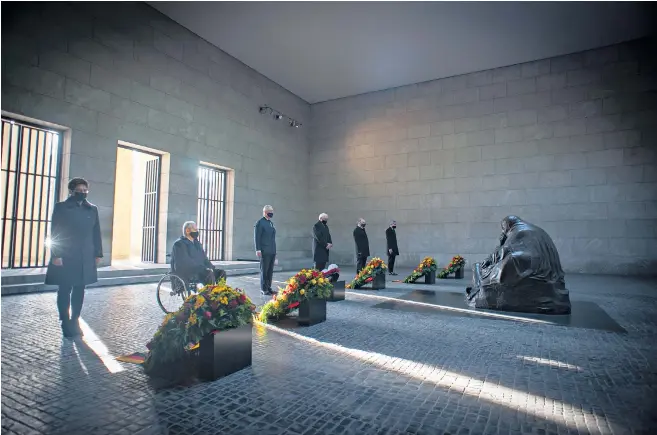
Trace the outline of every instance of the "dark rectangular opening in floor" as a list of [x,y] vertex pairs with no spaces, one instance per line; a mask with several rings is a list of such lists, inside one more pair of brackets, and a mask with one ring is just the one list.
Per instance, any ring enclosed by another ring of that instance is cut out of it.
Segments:
[[[583,301],[571,301],[572,314],[568,315],[551,315],[498,311],[475,309],[468,307],[465,301],[464,293],[435,291],[429,290],[416,290],[399,297],[400,302],[391,301],[378,304],[373,307],[376,308],[454,316],[496,319],[508,321],[513,321],[513,318],[493,317],[487,317],[486,313],[492,313],[542,321],[557,325],[580,328],[602,330],[621,333],[627,332],[599,306],[595,302]],[[429,305],[421,305],[404,303],[404,300],[424,303]],[[462,311],[442,309],[438,306],[456,308]]]

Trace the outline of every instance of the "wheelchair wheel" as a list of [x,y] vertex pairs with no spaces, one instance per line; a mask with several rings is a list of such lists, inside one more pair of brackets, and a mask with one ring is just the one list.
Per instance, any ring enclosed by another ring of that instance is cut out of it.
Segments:
[[157,288],[157,301],[161,308],[166,313],[176,312],[182,305],[190,293],[188,290],[186,285],[182,279],[176,275],[172,274],[167,274],[162,277],[159,282]]

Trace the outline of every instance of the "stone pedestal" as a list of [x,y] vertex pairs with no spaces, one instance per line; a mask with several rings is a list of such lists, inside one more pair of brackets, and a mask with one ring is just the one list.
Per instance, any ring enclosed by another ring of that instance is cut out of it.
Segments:
[[432,271],[424,275],[426,285],[427,284],[435,284],[436,280],[436,271]]
[[371,284],[372,291],[373,290],[386,289],[386,278],[385,273],[381,273],[377,275],[376,274]]
[[298,308],[298,324],[302,326],[309,326],[324,322],[326,319],[326,307],[327,303],[325,299],[314,299],[307,299],[301,302]]
[[333,284],[333,288],[331,292],[331,295],[328,300],[330,302],[335,302],[345,300],[345,281],[338,281]]
[[252,325],[248,324],[240,327],[221,331],[208,335],[201,340],[198,353],[197,366],[199,378],[210,381],[229,375],[250,366],[252,362]]

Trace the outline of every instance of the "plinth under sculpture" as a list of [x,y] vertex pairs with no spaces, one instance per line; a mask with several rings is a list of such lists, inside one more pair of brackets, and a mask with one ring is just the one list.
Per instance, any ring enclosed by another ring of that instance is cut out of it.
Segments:
[[544,230],[515,216],[506,216],[501,223],[503,231],[498,248],[484,261],[473,265],[473,285],[466,290],[466,300],[469,306],[476,308],[520,312],[547,314],[569,314],[571,310],[569,291],[566,289],[564,275],[557,250],[552,240]]

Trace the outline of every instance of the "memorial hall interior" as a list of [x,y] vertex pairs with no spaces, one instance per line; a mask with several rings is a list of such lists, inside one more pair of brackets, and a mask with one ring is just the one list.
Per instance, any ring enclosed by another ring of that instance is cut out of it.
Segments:
[[[336,57],[323,46],[309,46],[322,38],[305,26],[309,36],[279,29],[281,43],[291,53],[312,53],[313,57],[272,57],[265,35],[275,29],[264,18],[275,3],[260,9],[245,4],[216,23],[203,17],[203,3],[49,3],[3,3],[2,58],[2,119],[40,126],[61,136],[57,173],[61,181],[79,175],[91,183],[90,199],[99,209],[106,264],[128,258],[126,211],[136,199],[127,189],[136,178],[152,176],[151,235],[143,237],[143,260],[163,263],[185,220],[201,219],[198,199],[205,171],[221,181],[213,191],[217,204],[206,223],[216,231],[216,260],[253,259],[253,226],[265,203],[275,206],[279,261],[292,265],[309,263],[312,225],[320,212],[327,212],[334,243],[332,262],[353,264],[354,252],[351,232],[360,216],[367,220],[373,255],[385,256],[384,232],[392,218],[399,222],[400,266],[412,266],[428,254],[444,265],[457,252],[474,262],[482,259],[495,246],[501,218],[512,213],[544,228],[556,243],[566,272],[653,274],[657,259],[657,76],[655,46],[639,5],[605,5],[590,21],[582,17],[593,9],[574,5],[571,12],[545,5],[544,20],[562,14],[564,27],[522,43],[500,29],[499,15],[517,12],[522,19],[522,5],[492,3],[471,8],[478,29],[462,29],[445,19],[436,24],[455,34],[454,40],[430,51],[435,41],[419,41],[406,58],[386,58],[386,50],[397,53],[393,12],[380,21],[359,23],[386,43],[376,52],[362,53],[335,34],[337,46],[369,65],[327,65]],[[124,151],[152,157],[154,173],[133,172]],[[310,89],[307,80],[295,87],[294,79],[313,76],[310,62],[326,72],[327,88]],[[322,12],[320,3],[291,6],[290,20]],[[421,64],[439,65],[432,77],[413,72],[418,49],[425,50]],[[363,8],[344,4],[351,16],[342,22],[348,27],[363,17]],[[300,70],[280,84],[270,78],[296,68]],[[300,125],[300,129],[272,119],[277,112]],[[224,44],[245,57],[236,59],[220,49]],[[416,81],[394,84],[395,76],[416,77]],[[207,42],[232,31],[234,40]],[[156,9],[183,23],[196,22],[189,30]],[[65,183],[59,183],[58,198],[66,196]],[[579,33],[571,28],[593,21]],[[265,104],[274,112],[260,113]],[[529,19],[522,29],[536,25]]]
[[1,74],[2,146],[0,175],[1,287],[1,434],[5,435],[654,435],[657,424],[657,26],[651,2],[244,2],[3,2],[2,6]]

